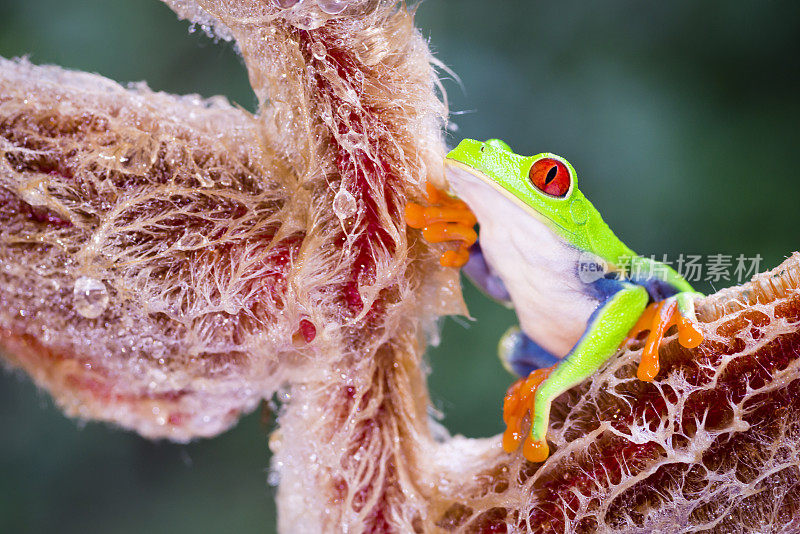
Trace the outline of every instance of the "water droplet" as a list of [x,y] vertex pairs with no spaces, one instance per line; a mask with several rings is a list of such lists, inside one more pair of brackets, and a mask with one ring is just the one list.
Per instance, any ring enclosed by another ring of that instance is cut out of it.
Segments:
[[344,122],[349,123],[350,121],[350,117],[354,110],[352,106],[346,103],[342,103],[337,109],[337,113],[340,119]]
[[310,45],[312,55],[317,59],[320,60],[324,59],[326,57],[327,51],[326,47],[322,43],[318,42],[315,42]]
[[363,92],[365,83],[365,77],[364,72],[360,70],[353,71],[352,82],[355,88],[357,88],[355,92],[359,93]]
[[297,4],[301,0],[273,0],[274,4],[281,8],[290,8]]
[[317,3],[322,11],[328,14],[334,15],[342,12],[347,6],[348,2],[345,0],[317,0]]
[[332,124],[332,119],[330,111],[327,109],[322,109],[319,114],[322,121],[327,124]]
[[321,17],[308,14],[302,16],[296,20],[294,24],[297,28],[305,30],[314,30],[320,27],[325,23],[325,19]]
[[299,331],[306,343],[310,343],[315,339],[317,332],[316,326],[309,320],[304,318],[300,321],[299,326]]
[[207,175],[203,173],[198,172],[194,174],[196,178],[200,184],[200,186],[204,188],[208,188],[213,187],[214,183]]
[[343,143],[345,146],[345,148],[356,148],[362,145],[363,136],[357,132],[353,130],[349,130],[343,137]]
[[189,250],[198,248],[207,244],[206,238],[202,235],[198,233],[194,232],[186,232],[176,243],[176,247],[181,250]]
[[32,206],[45,206],[47,203],[47,197],[43,187],[43,184],[40,180],[31,184],[24,186],[20,191],[20,195],[23,201]]
[[357,204],[356,200],[352,194],[344,188],[341,188],[334,197],[333,204],[333,208],[334,212],[341,221],[352,216],[357,212]]
[[[271,433],[268,439],[268,446],[270,450],[274,453],[278,453],[281,449],[283,444],[283,438],[281,430],[276,430]],[[277,470],[273,470],[276,474],[277,477]],[[279,480],[276,478],[276,485]]]
[[73,292],[73,306],[76,312],[82,316],[91,319],[99,317],[106,308],[109,302],[109,297],[107,289],[105,285],[102,281],[86,276],[81,276],[75,282]]

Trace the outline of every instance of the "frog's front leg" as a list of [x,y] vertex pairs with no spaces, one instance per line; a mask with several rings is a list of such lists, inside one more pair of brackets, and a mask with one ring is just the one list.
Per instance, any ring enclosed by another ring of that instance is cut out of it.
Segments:
[[523,447],[523,453],[528,460],[534,462],[544,461],[550,453],[545,437],[548,427],[551,404],[556,397],[581,382],[593,373],[607,360],[615,354],[620,344],[645,310],[649,298],[646,289],[634,284],[621,283],[621,289],[609,297],[590,317],[586,331],[567,356],[541,383],[536,389],[531,414],[531,432]]
[[462,269],[462,273],[480,290],[486,295],[507,308],[512,308],[513,306],[509,292],[500,276],[491,266],[487,261],[481,247],[480,239],[469,248],[469,259]]
[[536,389],[558,363],[560,359],[542,347],[521,331],[518,326],[514,326],[505,333],[498,344],[498,356],[505,369],[514,374],[521,377],[508,389],[503,405],[503,419],[506,424],[506,429],[503,435],[502,444],[505,451],[510,453],[518,448],[524,437],[522,429],[523,419],[531,406]]

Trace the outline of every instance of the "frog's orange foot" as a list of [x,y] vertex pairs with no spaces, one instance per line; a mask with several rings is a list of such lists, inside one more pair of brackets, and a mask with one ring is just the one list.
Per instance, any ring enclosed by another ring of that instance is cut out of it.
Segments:
[[[509,389],[504,400],[503,411],[503,419],[507,427],[503,435],[502,445],[505,452],[510,453],[518,449],[525,435],[522,427],[526,414],[530,413],[531,419],[535,410],[534,400],[536,392],[539,386],[550,374],[556,366],[550,368],[534,370],[528,377],[517,380]],[[549,449],[545,440],[535,440],[528,434],[523,447],[523,454],[528,461],[535,462],[542,462],[549,456]]]
[[474,215],[466,204],[462,201],[451,197],[447,194],[437,189],[429,183],[427,187],[427,199],[430,206],[425,206],[411,202],[406,205],[405,214],[406,223],[413,228],[422,229],[424,239],[432,243],[436,243],[448,241],[456,241],[460,242],[458,249],[445,251],[440,258],[440,262],[443,266],[454,267],[462,267],[469,258],[468,248],[477,241],[477,234],[473,228],[477,221]]
[[673,325],[677,325],[679,342],[683,346],[687,348],[697,347],[703,340],[703,336],[698,328],[697,321],[683,316],[678,309],[678,304],[674,297],[666,300],[650,304],[645,310],[629,333],[626,342],[637,337],[643,331],[649,331],[645,344],[637,374],[638,378],[643,381],[652,381],[658,373],[660,368],[658,357],[658,349],[665,334]]

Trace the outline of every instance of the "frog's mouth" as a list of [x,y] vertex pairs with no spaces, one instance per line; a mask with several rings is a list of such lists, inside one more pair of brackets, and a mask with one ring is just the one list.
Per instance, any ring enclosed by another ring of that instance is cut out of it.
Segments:
[[503,206],[503,202],[510,203],[524,211],[524,213],[546,225],[554,232],[561,235],[573,233],[557,222],[530,207],[517,197],[482,171],[454,159],[445,158],[445,175],[450,186],[456,196],[465,201],[478,219],[479,223],[487,217],[497,217],[502,218],[508,215],[508,206]]

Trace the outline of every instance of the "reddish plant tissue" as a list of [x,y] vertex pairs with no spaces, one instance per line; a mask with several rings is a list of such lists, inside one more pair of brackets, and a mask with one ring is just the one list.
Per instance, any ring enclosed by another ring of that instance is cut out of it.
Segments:
[[143,83],[125,88],[98,76],[30,65],[26,60],[0,60],[0,344],[7,361],[29,373],[71,416],[109,421],[149,437],[183,441],[224,431],[242,414],[279,391],[283,404],[270,444],[278,490],[279,528],[285,532],[796,532],[800,530],[800,404],[797,355],[800,348],[800,255],[744,286],[726,290],[697,303],[706,341],[695,349],[684,349],[671,337],[661,346],[661,372],[651,384],[634,378],[641,347],[629,346],[588,381],[556,400],[549,434],[553,455],[542,465],[502,453],[499,437],[479,440],[450,436],[429,419],[422,353],[437,316],[463,311],[456,272],[438,265],[439,255],[403,224],[401,211],[408,197],[420,198],[425,179],[441,185],[442,127],[445,116],[430,55],[405,6],[388,1],[314,2],[166,0],[175,11],[221,39],[236,39],[261,106],[255,116],[215,99],[152,93]]

